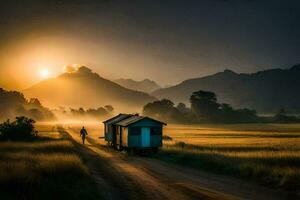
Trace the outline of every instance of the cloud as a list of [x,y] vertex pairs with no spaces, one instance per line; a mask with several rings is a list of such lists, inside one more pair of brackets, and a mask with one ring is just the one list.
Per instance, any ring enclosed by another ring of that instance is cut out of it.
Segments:
[[68,64],[70,65],[65,65],[64,68],[64,72],[67,73],[72,73],[77,72],[79,68],[81,65],[75,64]]

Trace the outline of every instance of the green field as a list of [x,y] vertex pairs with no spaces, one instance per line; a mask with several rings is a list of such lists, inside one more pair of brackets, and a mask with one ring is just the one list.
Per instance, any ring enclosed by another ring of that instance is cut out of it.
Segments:
[[300,190],[300,124],[240,124],[236,125],[201,125],[197,126],[185,125],[168,125],[164,131],[164,135],[170,136],[173,140],[165,140],[164,145],[160,152],[154,157],[167,161],[199,169],[232,176],[243,178],[254,181],[277,188],[296,191]]
[[94,182],[90,177],[88,169],[85,165],[80,155],[76,152],[72,143],[61,135],[51,126],[38,126],[39,133],[39,137],[33,141],[27,142],[0,142],[0,195],[1,199],[92,199],[99,198],[97,190]]

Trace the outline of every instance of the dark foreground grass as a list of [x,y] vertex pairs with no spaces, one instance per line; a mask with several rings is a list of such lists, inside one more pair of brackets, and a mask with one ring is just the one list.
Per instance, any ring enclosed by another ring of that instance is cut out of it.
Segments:
[[0,199],[55,199],[101,199],[98,193],[95,183],[89,175],[89,171],[78,154],[75,149],[72,143],[65,138],[59,137],[54,132],[52,137],[50,132],[43,135],[47,136],[28,142],[0,142]]

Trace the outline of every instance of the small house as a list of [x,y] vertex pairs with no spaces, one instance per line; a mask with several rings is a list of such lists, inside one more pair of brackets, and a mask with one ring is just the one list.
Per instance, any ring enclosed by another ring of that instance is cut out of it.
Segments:
[[116,141],[116,130],[117,128],[116,123],[125,119],[134,115],[129,114],[124,114],[120,113],[120,114],[109,119],[103,122],[104,124],[104,133],[105,139],[110,145],[114,145]]
[[153,149],[155,150],[162,146],[163,125],[164,127],[165,123],[149,117],[145,116],[134,115],[126,114],[120,114],[116,116],[103,122],[104,124],[105,139],[112,145],[118,149],[124,149],[122,148],[131,149]]

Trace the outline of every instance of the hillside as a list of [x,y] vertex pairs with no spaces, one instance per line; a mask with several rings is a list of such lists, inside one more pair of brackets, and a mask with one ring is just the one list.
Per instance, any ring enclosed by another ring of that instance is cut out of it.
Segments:
[[126,88],[133,90],[140,91],[148,93],[150,93],[156,90],[162,88],[156,82],[148,79],[140,80],[142,81],[137,81],[130,79],[118,79],[113,81],[120,85]]
[[41,82],[25,90],[24,93],[27,97],[37,97],[46,105],[50,107],[64,106],[69,107],[97,107],[105,105],[111,105],[118,110],[125,111],[135,111],[140,110],[145,103],[155,100],[155,98],[145,93],[131,90],[123,87],[113,82],[101,77],[97,74],[92,72],[89,68],[82,66],[77,71],[69,73],[65,73],[55,78],[49,79]]
[[8,119],[13,119],[17,116],[24,115],[32,118],[39,121],[46,120],[53,120],[56,118],[55,117],[51,111],[42,105],[38,99],[34,98],[27,100],[22,93],[15,91],[7,91],[1,88],[0,89],[0,121]]
[[213,75],[200,78],[190,79],[172,87],[160,89],[152,93],[152,95],[158,98],[166,98],[176,102],[181,102],[188,103],[190,95],[195,91],[200,90],[206,90],[215,92],[220,102],[228,103],[237,108],[244,108],[244,107],[256,109],[260,112],[276,112],[278,109],[283,108],[293,112],[300,112],[300,65],[296,65],[288,69],[274,69],[256,72],[252,74],[236,73],[230,70],[226,70]]

